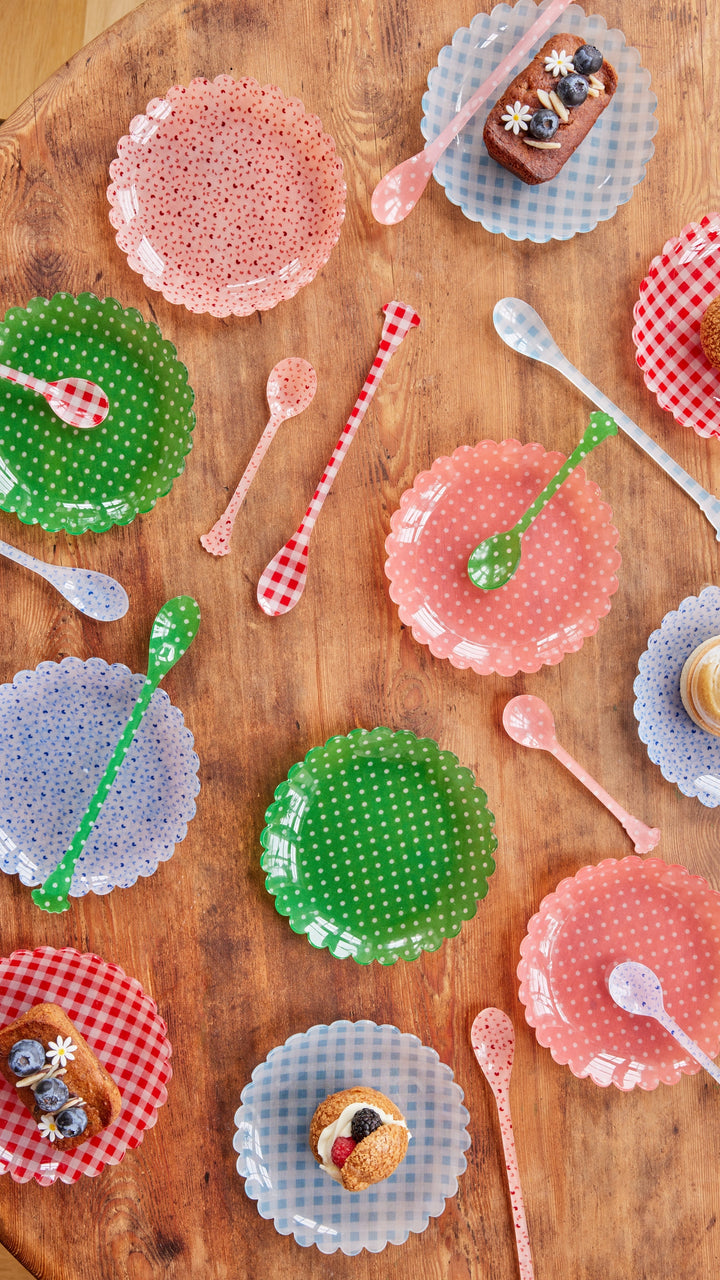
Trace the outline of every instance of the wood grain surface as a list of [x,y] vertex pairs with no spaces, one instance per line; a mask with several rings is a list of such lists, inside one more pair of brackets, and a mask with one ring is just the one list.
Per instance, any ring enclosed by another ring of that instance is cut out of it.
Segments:
[[[45,1189],[0,1179],[0,1238],[40,1280],[252,1280],[283,1275],[430,1280],[505,1280],[517,1273],[512,1228],[494,1101],[469,1049],[471,1019],[487,1004],[505,1007],[518,1029],[512,1098],[520,1167],[538,1280],[713,1280],[720,1270],[719,1197],[720,1104],[714,1084],[702,1074],[650,1093],[602,1090],[555,1064],[524,1021],[515,975],[520,941],[543,896],[582,866],[633,851],[618,823],[548,755],[520,750],[502,731],[501,711],[509,696],[529,690],[551,703],[563,744],[631,811],[664,831],[658,853],[719,885],[717,813],[679,794],[648,760],[634,721],[632,682],[649,634],[683,597],[718,579],[718,544],[692,502],[624,437],[593,454],[585,467],[613,508],[623,560],[611,612],[579,652],[533,676],[479,677],[434,659],[399,622],[382,569],[390,516],[417,473],[461,444],[512,436],[569,452],[587,421],[588,403],[548,370],[514,356],[497,340],[490,317],[496,299],[516,293],[538,306],[565,352],[710,491],[720,488],[719,446],[677,426],[643,386],[631,343],[632,308],[648,264],[670,235],[718,205],[720,11],[711,1],[597,0],[596,9],[638,49],[659,97],[657,152],[632,200],[590,234],[543,245],[510,242],[468,222],[434,182],[407,223],[385,230],[372,219],[369,194],[384,171],[422,146],[420,100],[438,51],[473,15],[468,6],[387,0],[149,0],[56,73],[0,130],[0,303],[3,309],[58,290],[112,295],[157,322],[189,368],[199,418],[186,471],[152,512],[100,536],[51,534],[0,514],[0,537],[46,559],[104,569],[124,582],[133,600],[127,617],[109,627],[82,618],[39,581],[3,561],[0,680],[48,659],[97,656],[143,671],[152,617],[169,595],[194,593],[204,616],[196,643],[165,684],[195,735],[202,780],[197,815],[171,861],[132,889],[77,901],[64,917],[40,915],[15,877],[0,885],[1,950],[44,944],[92,950],[130,972],[157,1001],[174,1050],[169,1103],[140,1147],[98,1178]],[[340,242],[317,279],[294,299],[263,315],[219,321],[170,306],[127,268],[107,218],[108,165],[130,120],[171,84],[222,72],[275,83],[320,117],[345,164],[349,202]],[[497,819],[497,871],[475,918],[435,953],[389,969],[337,961],[292,933],[264,889],[259,842],[265,809],[291,765],[332,734],[380,723],[432,737],[475,771]],[[423,1233],[376,1256],[325,1256],[278,1235],[247,1198],[234,1168],[233,1115],[254,1067],[291,1034],[339,1017],[393,1023],[434,1047],[466,1091],[472,1145],[457,1195]],[[285,619],[266,619],[254,601],[258,574],[299,521],[378,346],[381,305],[395,296],[414,305],[424,320],[392,362],[315,529],[305,596]],[[197,541],[221,511],[267,420],[264,382],[273,363],[292,353],[313,361],[320,386],[311,410],[282,428],[252,486],[225,561],[209,558]]]

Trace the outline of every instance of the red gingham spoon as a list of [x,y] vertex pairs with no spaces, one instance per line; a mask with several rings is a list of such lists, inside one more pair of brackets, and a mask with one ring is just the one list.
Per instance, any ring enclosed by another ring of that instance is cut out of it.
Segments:
[[301,598],[306,580],[310,534],[355,433],[368,407],[389,360],[412,327],[420,324],[420,318],[409,304],[393,301],[383,308],[386,317],[377,354],[353,409],[307,510],[297,530],[263,570],[257,588],[257,596],[260,606],[267,615],[275,617],[290,611]]
[[521,1280],[534,1280],[534,1270],[519,1175],[509,1102],[509,1087],[514,1054],[515,1037],[512,1022],[506,1013],[490,1006],[477,1015],[471,1028],[471,1043],[478,1062],[492,1090],[497,1106],[511,1202]]
[[90,428],[100,425],[107,415],[109,408],[108,398],[98,385],[88,380],[77,377],[66,378],[51,382],[14,370],[0,363],[0,376],[42,395],[58,418],[68,425],[80,428]]

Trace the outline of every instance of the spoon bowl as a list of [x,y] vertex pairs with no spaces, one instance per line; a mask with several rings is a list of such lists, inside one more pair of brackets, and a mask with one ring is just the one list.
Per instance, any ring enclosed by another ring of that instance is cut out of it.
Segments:
[[124,616],[129,606],[127,594],[121,584],[111,577],[102,573],[74,566],[68,567],[50,565],[0,540],[0,554],[34,572],[52,584],[59,593],[85,615],[101,621],[114,621]]
[[633,961],[626,961],[615,966],[608,978],[608,987],[611,997],[620,1008],[633,1015],[651,1017],[655,1020],[720,1084],[720,1069],[706,1053],[694,1042],[665,1009],[662,985],[656,973],[646,965]]

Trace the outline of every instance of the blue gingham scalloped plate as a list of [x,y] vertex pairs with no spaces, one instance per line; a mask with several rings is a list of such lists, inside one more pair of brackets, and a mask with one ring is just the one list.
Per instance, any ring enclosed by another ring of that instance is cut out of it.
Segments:
[[[69,657],[59,663],[44,661],[34,670],[19,671],[11,684],[0,685],[0,869],[30,886],[41,884],[57,864],[70,843],[143,686],[144,676],[120,664],[107,665],[102,659]],[[172,705],[165,690],[156,690],[76,866],[68,893],[75,897],[129,887],[141,876],[153,875],[159,863],[170,858],[194,814],[199,761],[181,711]]]
[[[440,1061],[436,1052],[397,1027],[366,1021],[336,1021],[292,1036],[253,1071],[251,1082],[242,1091],[233,1144],[248,1197],[257,1201],[258,1212],[283,1235],[293,1234],[300,1246],[314,1245],[323,1253],[378,1253],[388,1244],[403,1244],[410,1232],[421,1233],[444,1209],[446,1200],[456,1194],[459,1174],[464,1173],[470,1138],[466,1128],[470,1118],[450,1068]],[[356,1194],[345,1191],[320,1169],[311,1152],[308,1139],[311,1118],[318,1104],[329,1094],[361,1083],[382,1091],[403,1111],[411,1136],[407,1157],[389,1179]]]
[[[623,32],[608,28],[602,16],[587,16],[579,5],[572,5],[537,43],[534,53],[555,31],[581,34],[588,43],[595,44],[618,72],[618,87],[612,101],[554,181],[530,187],[490,158],[482,140],[485,118],[508,84],[492,95],[436,164],[433,177],[445,188],[448,197],[470,220],[479,222],[491,233],[503,233],[511,239],[539,242],[568,239],[579,232],[588,232],[630,199],[634,187],[641,181],[654,150],[656,97],[650,88],[650,73],[640,65],[638,50],[627,46]],[[438,64],[428,75],[428,89],[422,98],[423,118],[420,129],[428,142],[434,139],[532,24],[541,9],[531,0],[520,0],[513,6],[504,3],[474,17],[469,27],[457,30],[450,45],[439,51]]]
[[720,794],[695,781],[707,774],[720,778],[720,738],[705,732],[691,720],[683,705],[680,694],[680,677],[685,660],[699,644],[720,632],[720,587],[708,586],[697,596],[684,599],[676,611],[666,613],[660,628],[651,634],[647,649],[639,659],[639,673],[633,684],[635,696],[634,713],[639,723],[639,736],[647,746],[650,759],[659,766],[665,779],[676,784],[683,794],[697,798],[709,808],[720,805]]

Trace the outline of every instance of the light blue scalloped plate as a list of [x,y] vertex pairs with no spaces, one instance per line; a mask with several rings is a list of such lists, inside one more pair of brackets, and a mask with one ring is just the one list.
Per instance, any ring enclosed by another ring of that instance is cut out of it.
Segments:
[[[489,157],[482,138],[485,119],[507,85],[492,95],[435,166],[434,175],[453,204],[459,205],[468,219],[479,222],[490,232],[541,243],[553,239],[564,240],[593,229],[601,221],[611,218],[622,203],[628,202],[654,151],[652,139],[657,129],[655,94],[650,89],[650,73],[640,65],[638,50],[627,46],[623,32],[608,28],[602,16],[587,16],[579,5],[572,5],[537,43],[534,53],[554,32],[576,33],[598,47],[618,72],[618,87],[611,103],[554,181],[529,187]],[[540,9],[532,0],[520,0],[513,6],[504,3],[474,17],[469,27],[457,30],[450,45],[439,51],[438,64],[428,75],[428,89],[423,97],[421,131],[428,142],[433,140],[534,22]]]
[[659,629],[651,633],[647,649],[638,660],[639,673],[633,684],[636,701],[633,709],[639,724],[639,736],[647,746],[649,758],[659,766],[665,779],[676,784],[683,794],[698,798],[703,805],[712,808],[720,805],[720,795],[698,786],[695,780],[705,775],[720,777],[720,739],[704,731],[692,721],[685,709],[680,694],[680,677],[686,659],[699,644],[720,632],[720,587],[708,586],[696,597],[686,597],[676,610],[666,614]]
[[[388,1244],[402,1244],[410,1234],[425,1231],[431,1218],[442,1214],[447,1199],[455,1195],[471,1141],[466,1128],[470,1117],[451,1069],[440,1061],[436,1052],[397,1027],[366,1021],[336,1021],[292,1036],[253,1071],[252,1079],[242,1092],[233,1145],[238,1154],[237,1167],[249,1198],[255,1200],[261,1217],[272,1220],[279,1235],[293,1235],[300,1246],[314,1245],[323,1253],[358,1254],[364,1249],[377,1254]],[[379,1090],[392,1099],[404,1114],[411,1136],[407,1156],[391,1177],[359,1193],[346,1192],[320,1169],[311,1152],[308,1139],[311,1118],[318,1104],[329,1094],[360,1084]]]

